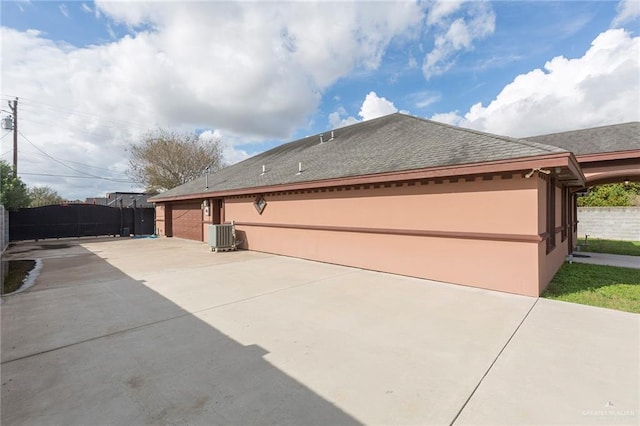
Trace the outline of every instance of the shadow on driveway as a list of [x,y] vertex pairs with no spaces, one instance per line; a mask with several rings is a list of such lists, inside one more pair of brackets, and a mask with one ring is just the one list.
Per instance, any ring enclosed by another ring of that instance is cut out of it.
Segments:
[[[35,424],[297,424],[359,424],[355,419],[263,359],[267,352],[259,346],[240,344],[144,285],[144,281],[134,279],[85,248],[75,244],[70,249],[64,247],[40,253],[46,257],[41,277],[30,291],[7,298],[2,306],[2,408],[1,421],[2,425]],[[20,257],[34,254],[22,245]]]

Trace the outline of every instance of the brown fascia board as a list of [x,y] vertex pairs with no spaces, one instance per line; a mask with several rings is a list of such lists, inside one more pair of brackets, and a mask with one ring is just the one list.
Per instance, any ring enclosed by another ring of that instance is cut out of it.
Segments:
[[571,152],[569,159],[569,161],[567,165],[572,174],[576,177],[578,182],[578,186],[585,186],[587,180],[578,161],[576,157]]
[[205,192],[168,197],[155,196],[153,202],[158,203],[196,199],[266,193],[351,185],[357,185],[437,178],[448,178],[472,175],[495,174],[509,172],[528,171],[535,168],[567,167],[577,178],[582,184],[586,181],[578,163],[571,152],[563,152],[546,155],[500,160],[489,162],[465,164],[421,169],[337,178],[305,182],[282,184],[267,186]]
[[614,160],[629,159],[640,158],[640,150],[629,150],[627,151],[622,151],[602,153],[593,154],[589,154],[579,155],[576,157],[579,163],[584,163],[602,161],[609,161]]

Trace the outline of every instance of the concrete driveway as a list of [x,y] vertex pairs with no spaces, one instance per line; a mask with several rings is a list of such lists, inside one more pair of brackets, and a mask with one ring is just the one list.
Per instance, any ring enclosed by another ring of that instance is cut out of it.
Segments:
[[254,252],[210,253],[205,244],[177,239],[120,239],[112,238],[21,243],[11,248],[5,258],[43,258],[42,272],[32,289],[6,298],[1,308],[2,425],[48,424],[73,425],[123,424],[345,425],[355,424],[639,424],[640,315],[470,288]]

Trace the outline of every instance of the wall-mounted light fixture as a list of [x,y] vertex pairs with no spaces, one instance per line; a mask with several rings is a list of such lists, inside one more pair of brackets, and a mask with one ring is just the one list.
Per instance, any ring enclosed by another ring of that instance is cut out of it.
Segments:
[[625,177],[624,184],[626,186],[628,186],[630,183],[630,181],[628,177],[626,179]]
[[535,168],[526,174],[525,173],[525,178],[531,178],[533,174],[537,171],[537,172],[542,173],[547,175],[551,174],[551,171],[546,169],[537,168]]

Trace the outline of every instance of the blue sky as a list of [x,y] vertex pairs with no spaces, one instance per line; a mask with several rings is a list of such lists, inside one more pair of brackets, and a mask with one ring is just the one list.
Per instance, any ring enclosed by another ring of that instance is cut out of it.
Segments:
[[[145,131],[159,126],[202,131],[202,137],[222,138],[228,163],[235,162],[281,143],[395,111],[485,131],[519,137],[640,119],[640,76],[639,1],[523,1],[331,2],[101,2],[2,1],[2,101],[20,97],[20,172],[28,185],[49,185],[68,198],[92,197],[111,191],[137,189],[127,178],[127,147]],[[2,158],[11,161],[10,137],[2,132]]]

